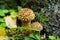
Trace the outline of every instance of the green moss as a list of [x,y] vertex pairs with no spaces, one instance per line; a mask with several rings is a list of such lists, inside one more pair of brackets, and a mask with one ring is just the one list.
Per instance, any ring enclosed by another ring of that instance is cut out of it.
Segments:
[[46,21],[49,21],[49,18],[45,16],[47,15],[43,14],[45,13],[41,13],[35,12],[35,16],[36,16],[34,20],[32,21],[37,21],[41,23],[46,24]]

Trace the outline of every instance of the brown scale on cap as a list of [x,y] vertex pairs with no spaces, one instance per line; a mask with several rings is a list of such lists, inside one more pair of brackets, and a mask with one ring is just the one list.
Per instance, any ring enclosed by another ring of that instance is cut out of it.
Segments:
[[32,20],[35,18],[35,14],[34,14],[33,10],[32,10],[28,8],[23,8],[23,9],[19,11],[18,15],[18,19],[22,21],[22,26],[32,26],[30,25]]
[[31,24],[32,29],[33,28],[36,28],[42,30],[43,30],[43,26],[38,22],[35,22]]

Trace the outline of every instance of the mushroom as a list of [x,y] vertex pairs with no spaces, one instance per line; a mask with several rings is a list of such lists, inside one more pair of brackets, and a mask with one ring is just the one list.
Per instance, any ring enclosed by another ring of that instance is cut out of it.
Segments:
[[22,21],[22,26],[32,27],[31,26],[31,21],[35,18],[35,14],[34,14],[33,10],[32,10],[28,8],[23,8],[23,9],[19,11],[18,15],[18,19]]
[[38,22],[33,22],[31,25],[32,28],[36,28],[42,30],[43,30],[43,26]]

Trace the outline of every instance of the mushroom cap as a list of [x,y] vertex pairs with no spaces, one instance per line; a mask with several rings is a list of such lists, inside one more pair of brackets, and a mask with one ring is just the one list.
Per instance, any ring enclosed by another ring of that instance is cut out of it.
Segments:
[[42,30],[43,30],[43,26],[38,22],[35,22],[31,24],[32,29],[33,28],[36,28]]
[[33,10],[32,10],[28,8],[23,8],[23,9],[19,11],[18,15],[18,19],[22,21],[30,21],[34,19],[35,18],[35,14],[34,14]]

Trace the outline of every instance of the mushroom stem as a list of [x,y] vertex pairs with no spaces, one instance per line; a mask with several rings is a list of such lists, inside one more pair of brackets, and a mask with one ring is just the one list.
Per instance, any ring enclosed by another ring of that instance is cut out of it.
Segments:
[[22,22],[22,24],[23,28],[24,26],[27,27],[31,27],[31,21],[28,22],[24,21],[26,22]]

